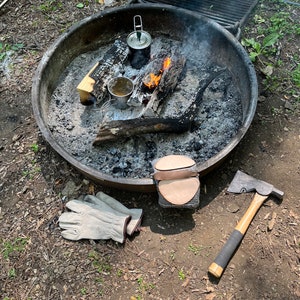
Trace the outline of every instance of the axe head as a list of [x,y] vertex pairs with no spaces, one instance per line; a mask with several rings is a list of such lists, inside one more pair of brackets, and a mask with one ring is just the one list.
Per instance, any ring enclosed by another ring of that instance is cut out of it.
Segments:
[[241,171],[237,171],[227,191],[230,192],[235,193],[239,193],[252,192],[254,191],[261,195],[265,196],[272,195],[280,199],[282,199],[284,194],[283,192],[277,189],[272,185],[268,183],[250,176],[248,174],[244,173]]

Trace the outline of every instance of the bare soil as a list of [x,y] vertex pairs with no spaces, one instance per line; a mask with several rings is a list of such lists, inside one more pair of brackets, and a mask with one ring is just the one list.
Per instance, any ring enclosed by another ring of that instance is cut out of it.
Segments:
[[[44,52],[64,30],[76,22],[94,13],[107,8],[101,1],[84,1],[84,8],[77,8],[78,1],[60,1],[21,0],[7,2],[0,11],[0,43],[10,45],[24,44],[16,50],[7,51],[5,58],[1,60],[0,79],[0,259],[0,299],[238,299],[300,299],[300,212],[299,208],[300,180],[300,141],[299,88],[287,81],[286,85],[272,91],[266,88],[260,64],[256,63],[260,94],[255,118],[248,132],[237,148],[220,167],[201,179],[200,207],[196,210],[163,209],[158,204],[158,197],[156,193],[151,194],[122,191],[102,186],[87,179],[55,153],[43,138],[36,124],[31,107],[31,78]],[[114,197],[129,208],[136,207],[143,208],[144,212],[141,231],[121,245],[111,241],[85,241],[73,242],[63,239],[57,221],[67,200],[102,191]],[[269,182],[286,193],[282,202],[270,197],[257,213],[242,242],[221,278],[217,280],[207,275],[208,268],[250,203],[253,194],[233,195],[225,192],[235,173],[239,168],[254,177]],[[300,55],[299,36],[287,35],[281,41],[279,57],[283,62],[273,75],[280,79],[296,68],[294,59]],[[275,1],[262,1],[255,11],[266,18],[278,11]],[[300,19],[299,6],[281,4],[280,10],[288,12],[292,21]],[[243,34],[255,38],[260,36],[251,17]],[[126,2],[105,1],[117,6]]]

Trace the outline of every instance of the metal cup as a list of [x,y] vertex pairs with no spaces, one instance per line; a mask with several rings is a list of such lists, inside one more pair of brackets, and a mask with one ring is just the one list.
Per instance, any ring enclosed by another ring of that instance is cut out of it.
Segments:
[[131,95],[133,91],[134,87],[132,80],[126,77],[116,77],[111,79],[108,83],[107,87],[112,99],[112,103],[116,108],[121,109],[125,109],[127,106],[127,102]]

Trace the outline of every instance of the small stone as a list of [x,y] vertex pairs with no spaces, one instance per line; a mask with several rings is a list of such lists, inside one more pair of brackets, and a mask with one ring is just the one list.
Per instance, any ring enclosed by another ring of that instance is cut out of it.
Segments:
[[49,204],[54,200],[49,197],[46,197],[44,200],[46,204]]
[[67,182],[64,189],[62,191],[62,195],[65,196],[69,196],[73,194],[74,194],[74,193],[76,190],[76,185],[74,181],[71,180]]
[[292,104],[288,101],[285,101],[284,107],[289,110],[294,110],[294,108]]
[[260,101],[260,103],[265,101],[266,99],[266,97],[264,96],[259,96],[258,101],[259,103]]
[[76,269],[76,267],[72,265],[70,265],[66,267],[64,271],[66,273],[71,273],[75,271]]
[[219,206],[217,208],[217,212],[219,213],[223,212],[223,207]]
[[89,184],[89,180],[85,179],[82,180],[84,181],[82,181],[84,185],[88,185]]
[[230,213],[235,213],[239,211],[239,209],[240,209],[238,205],[234,203],[229,203],[227,207],[227,211],[232,212]]

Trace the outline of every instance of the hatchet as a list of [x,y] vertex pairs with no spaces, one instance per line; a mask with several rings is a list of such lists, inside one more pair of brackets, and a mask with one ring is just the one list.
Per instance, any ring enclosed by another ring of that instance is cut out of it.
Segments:
[[223,271],[242,240],[252,220],[259,209],[267,198],[272,195],[282,200],[284,193],[277,189],[272,185],[268,183],[261,180],[256,179],[246,174],[241,171],[237,171],[231,183],[228,188],[227,192],[235,193],[256,192],[253,198],[251,203],[246,212],[238,223],[234,230],[216,258],[213,263],[209,267],[208,272],[218,278],[222,275]]

